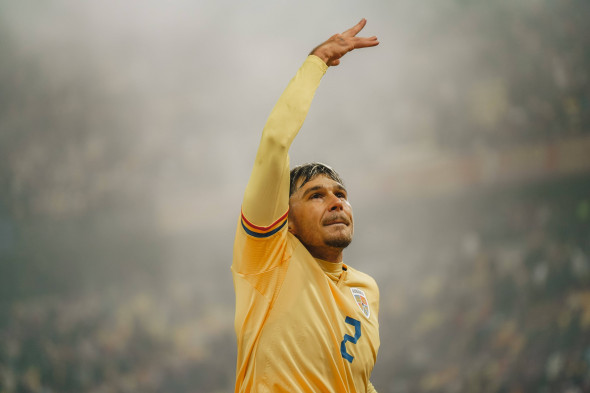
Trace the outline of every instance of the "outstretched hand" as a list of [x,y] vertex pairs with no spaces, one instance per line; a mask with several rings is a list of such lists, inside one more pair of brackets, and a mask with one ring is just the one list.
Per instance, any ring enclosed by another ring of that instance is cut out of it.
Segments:
[[363,18],[360,22],[351,28],[340,34],[335,34],[326,41],[315,48],[309,53],[319,57],[329,66],[337,66],[340,62],[340,58],[344,56],[347,53],[355,49],[377,46],[379,42],[376,36],[368,37],[355,37],[364,27],[367,21]]

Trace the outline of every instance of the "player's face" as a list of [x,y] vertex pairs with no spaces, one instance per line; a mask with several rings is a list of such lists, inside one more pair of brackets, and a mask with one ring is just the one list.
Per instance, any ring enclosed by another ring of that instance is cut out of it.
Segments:
[[322,253],[314,254],[313,250],[324,250],[328,248],[339,249],[340,251],[351,243],[353,235],[353,216],[351,206],[347,199],[347,192],[343,185],[323,175],[318,175],[294,192],[290,198],[289,223],[289,231],[299,239],[314,256],[319,257]]

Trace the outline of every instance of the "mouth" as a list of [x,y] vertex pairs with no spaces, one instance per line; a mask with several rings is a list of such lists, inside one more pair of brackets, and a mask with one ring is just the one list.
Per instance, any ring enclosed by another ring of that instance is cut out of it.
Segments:
[[329,227],[334,226],[348,226],[348,224],[341,222],[336,222],[332,223],[323,225]]
[[324,226],[333,226],[340,225],[349,226],[350,224],[349,220],[338,217],[339,218],[334,218],[326,220],[323,223]]

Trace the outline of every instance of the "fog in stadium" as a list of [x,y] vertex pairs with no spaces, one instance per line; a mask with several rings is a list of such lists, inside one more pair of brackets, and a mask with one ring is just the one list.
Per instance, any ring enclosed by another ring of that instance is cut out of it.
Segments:
[[375,276],[381,291],[380,328],[382,343],[372,381],[379,392],[590,392],[590,3],[583,0],[442,0],[374,2],[250,1],[39,1],[0,1],[0,392],[232,392],[235,375],[234,296],[230,269],[233,239],[244,190],[265,120],[284,87],[313,47],[365,17],[369,21],[362,35],[378,35],[379,47],[351,52],[324,77],[306,121],[290,152],[292,165],[318,159],[335,167],[344,177],[355,213],[355,240],[345,255],[345,262]]

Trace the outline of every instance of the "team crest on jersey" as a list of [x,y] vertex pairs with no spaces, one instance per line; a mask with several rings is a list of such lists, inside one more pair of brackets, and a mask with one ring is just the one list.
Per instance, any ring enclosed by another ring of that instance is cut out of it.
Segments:
[[351,288],[351,291],[354,298],[357,304],[361,310],[364,315],[368,318],[370,317],[370,310],[368,301],[364,291],[358,288]]

